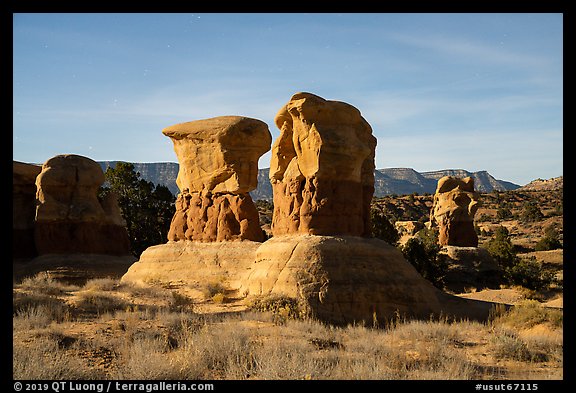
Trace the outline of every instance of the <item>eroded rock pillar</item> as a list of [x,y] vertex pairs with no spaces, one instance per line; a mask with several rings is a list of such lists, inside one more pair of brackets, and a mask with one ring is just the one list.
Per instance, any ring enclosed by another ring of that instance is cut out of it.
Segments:
[[444,176],[438,180],[437,188],[434,196],[432,209],[430,215],[430,223],[432,227],[437,226],[439,230],[438,241],[441,246],[453,246],[474,247],[478,247],[478,237],[475,231],[473,222],[474,216],[479,206],[479,193],[474,190],[474,182],[473,178],[469,177],[462,179],[449,176]]
[[178,124],[165,128],[162,133],[172,139],[180,167],[176,183],[181,191],[176,200],[176,211],[172,221],[168,236],[170,241],[189,240],[204,242],[215,242],[233,240],[242,240],[263,241],[264,235],[260,227],[258,212],[248,192],[257,187],[258,158],[270,149],[271,135],[266,124],[260,120],[237,116],[222,116],[213,118]]
[[311,93],[296,93],[276,115],[275,122],[281,133],[272,148],[270,176],[274,194],[274,211],[272,231],[275,236],[289,234],[339,235],[370,236],[370,226],[369,215],[371,198],[374,191],[374,161],[376,142],[370,126],[355,107],[343,102],[326,100]]

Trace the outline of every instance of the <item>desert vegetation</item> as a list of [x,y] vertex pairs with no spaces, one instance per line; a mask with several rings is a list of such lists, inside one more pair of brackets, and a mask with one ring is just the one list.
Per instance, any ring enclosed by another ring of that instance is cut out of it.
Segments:
[[[562,262],[563,232],[563,189],[539,191],[496,191],[481,194],[481,206],[475,216],[475,226],[479,239],[479,247],[485,248],[504,270],[504,284],[510,287],[519,287],[534,291],[545,292],[552,297],[560,294],[563,287]],[[435,231],[424,228],[414,236],[401,237],[393,224],[398,221],[415,221],[424,223],[428,220],[433,196],[429,194],[411,194],[402,196],[388,196],[374,199],[372,206],[373,235],[396,245],[421,274],[438,287],[443,288],[442,274],[446,267],[445,263],[435,243]]]
[[155,184],[140,177],[140,173],[135,171],[133,164],[125,162],[118,162],[115,168],[108,167],[105,173],[106,183],[99,189],[99,198],[103,198],[112,191],[117,197],[119,206],[123,216],[130,241],[132,253],[138,257],[147,248],[153,245],[164,243],[175,211],[174,205],[175,197],[166,186]]
[[[435,320],[406,320],[399,315],[391,320],[375,319],[373,326],[351,325],[338,327],[302,317],[298,312],[298,305],[288,298],[261,298],[238,302],[230,309],[230,303],[220,303],[215,299],[194,302],[181,291],[165,288],[130,285],[111,279],[92,279],[83,286],[66,285],[52,280],[45,275],[38,275],[14,284],[13,309],[13,378],[18,379],[235,379],[243,380],[282,379],[562,379],[563,319],[561,310],[542,307],[537,301],[524,301],[512,309],[495,309],[492,318],[486,322]],[[201,312],[211,307],[213,312]]]

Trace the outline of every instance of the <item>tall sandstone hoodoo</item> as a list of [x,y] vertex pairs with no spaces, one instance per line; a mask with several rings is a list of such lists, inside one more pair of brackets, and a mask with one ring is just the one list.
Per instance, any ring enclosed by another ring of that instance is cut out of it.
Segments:
[[311,93],[296,93],[276,115],[275,122],[281,133],[272,148],[270,175],[274,196],[274,210],[272,229],[274,236],[289,234],[337,235],[370,236],[369,214],[372,195],[374,191],[374,158],[376,141],[371,128],[358,109],[344,102],[326,100]]
[[474,216],[479,206],[479,193],[474,190],[474,180],[470,176],[462,179],[450,176],[444,176],[438,180],[437,188],[433,200],[433,205],[430,215],[430,220],[431,226],[438,226],[439,230],[438,241],[441,246],[451,246],[474,247],[478,247],[478,237],[475,231],[473,222]]
[[163,134],[171,138],[180,165],[177,180],[177,184],[181,191],[175,203],[176,209],[168,235],[168,243],[150,247],[143,252],[139,261],[132,265],[121,280],[133,282],[158,282],[173,285],[184,285],[188,288],[198,288],[216,280],[225,283],[230,290],[238,289],[253,264],[255,252],[265,237],[259,223],[259,214],[249,194],[257,186],[258,158],[270,149],[272,139],[267,124],[259,120],[237,116],[223,116],[173,125],[164,129]]
[[265,237],[259,225],[258,213],[249,193],[257,187],[258,164],[259,157],[270,149],[271,135],[266,124],[260,120],[237,116],[222,116],[213,118],[178,124],[165,128],[162,133],[171,138],[180,165],[177,180],[177,184],[181,192],[177,197],[175,213],[168,236],[170,241],[189,240],[208,242],[231,240],[245,240],[262,241]]

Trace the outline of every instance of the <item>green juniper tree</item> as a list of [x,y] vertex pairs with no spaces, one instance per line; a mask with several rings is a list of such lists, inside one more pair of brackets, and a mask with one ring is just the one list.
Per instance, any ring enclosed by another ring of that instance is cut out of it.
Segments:
[[148,247],[166,242],[166,238],[175,209],[174,205],[175,197],[166,186],[158,185],[140,178],[140,174],[134,170],[134,165],[126,162],[118,162],[115,168],[108,167],[105,173],[106,182],[100,191],[101,197],[112,191],[117,194],[119,206],[127,225],[127,231],[130,239],[132,252],[137,257]]

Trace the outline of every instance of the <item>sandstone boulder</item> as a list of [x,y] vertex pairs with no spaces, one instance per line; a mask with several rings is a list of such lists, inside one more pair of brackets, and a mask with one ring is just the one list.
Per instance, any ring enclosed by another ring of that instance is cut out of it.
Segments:
[[13,258],[21,258],[32,257],[36,255],[36,247],[34,243],[34,228],[36,208],[36,177],[41,173],[41,166],[13,161],[13,181],[12,185],[13,195],[13,230],[12,234],[13,242]]
[[238,290],[248,274],[254,262],[255,251],[262,243],[249,241],[235,242],[224,241],[220,242],[204,243],[192,241],[170,241],[165,244],[150,247],[141,254],[139,261],[133,264],[122,278],[122,281],[153,285],[176,286],[183,285],[193,288],[200,288],[207,283],[216,281],[221,282],[230,290]]
[[401,236],[406,235],[414,235],[420,230],[424,228],[424,224],[418,221],[396,221],[394,224],[395,228]]
[[85,253],[121,255],[130,255],[130,243],[118,206],[114,207],[113,197],[102,204],[97,197],[98,188],[104,183],[104,175],[99,165],[94,161],[86,157],[75,155],[60,155],[50,159],[43,164],[41,173],[36,177],[36,210],[34,234],[36,247],[39,255],[54,253],[58,254]]
[[251,296],[280,295],[298,299],[307,313],[315,318],[337,324],[360,323],[372,324],[375,318],[382,322],[392,319],[397,314],[408,317],[427,318],[433,315],[460,318],[486,319],[492,304],[464,300],[444,293],[422,278],[411,264],[405,260],[399,250],[379,239],[348,236],[322,236],[300,235],[273,237],[262,244],[255,252],[255,262],[246,281],[240,288]]
[[310,93],[296,93],[276,115],[275,122],[281,133],[272,148],[270,176],[274,194],[274,215],[271,229],[275,236],[287,234],[346,235],[369,236],[370,231],[369,218],[370,204],[374,188],[374,160],[376,141],[370,126],[355,107],[343,102],[326,100]]
[[237,116],[222,116],[203,120],[194,121],[173,125],[162,130],[163,134],[171,138],[179,163],[179,171],[176,183],[181,191],[196,192],[209,191],[213,193],[222,193],[245,194],[257,188],[258,158],[270,149],[271,135],[266,124],[260,120]]
[[472,288],[478,290],[487,289],[499,289],[501,284],[505,283],[504,274],[498,263],[493,259],[486,249],[475,247],[445,246],[440,250],[440,254],[446,255],[447,269],[444,275],[443,281],[446,288],[455,293],[461,293]]
[[442,246],[448,245],[452,246],[477,247],[478,243],[478,237],[475,231],[473,222],[474,216],[479,206],[479,193],[474,190],[474,178],[468,177],[461,179],[450,176],[444,176],[438,180],[437,188],[434,196],[432,209],[430,215],[430,222],[431,226],[438,226],[439,230],[439,244]]

